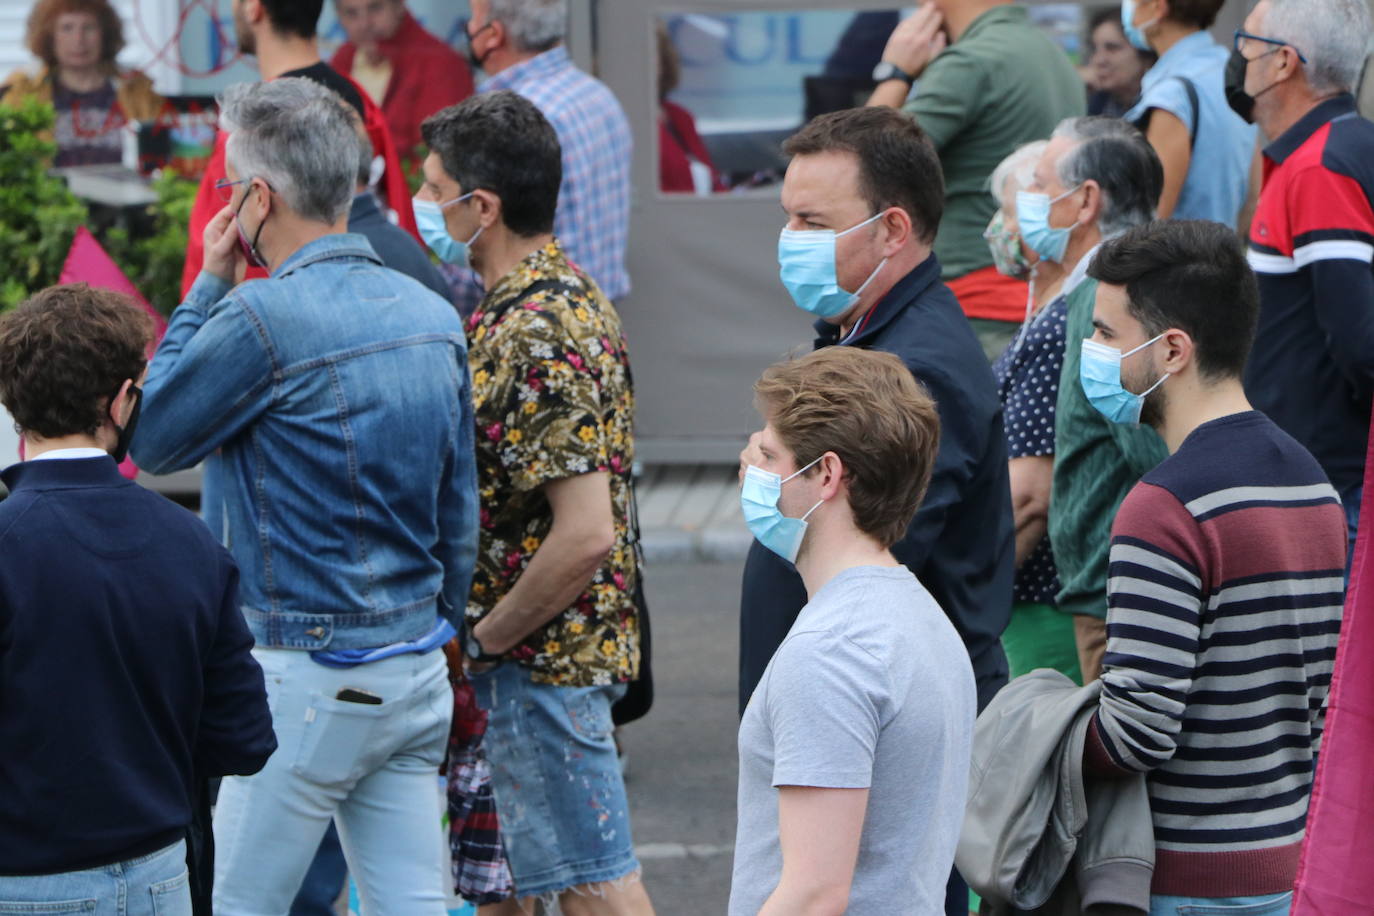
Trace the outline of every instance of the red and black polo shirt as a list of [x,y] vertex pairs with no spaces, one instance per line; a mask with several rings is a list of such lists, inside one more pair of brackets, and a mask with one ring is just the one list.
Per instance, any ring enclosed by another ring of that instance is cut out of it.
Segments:
[[1358,116],[1352,95],[1343,94],[1320,103],[1264,150],[1264,181],[1250,230],[1248,260],[1258,279],[1261,305],[1257,334],[1245,375],[1245,389],[1252,403],[1313,453],[1337,489],[1344,494],[1361,485],[1374,386],[1374,155],[1374,124]]

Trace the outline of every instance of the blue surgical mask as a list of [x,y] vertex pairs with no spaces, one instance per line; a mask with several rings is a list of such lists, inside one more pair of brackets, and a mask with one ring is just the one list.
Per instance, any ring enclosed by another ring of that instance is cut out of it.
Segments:
[[1136,5],[1135,0],[1123,0],[1121,7],[1121,16],[1123,32],[1129,43],[1138,50],[1144,52],[1149,52],[1153,51],[1144,34],[1144,29],[1153,26],[1157,20],[1151,20],[1138,27],[1133,24]]
[[747,467],[741,491],[741,508],[749,531],[762,545],[790,563],[794,564],[808,526],[806,520],[825,500],[819,501],[800,518],[785,517],[778,506],[782,484],[799,475],[820,461],[819,457],[787,478],[752,465]]
[[466,266],[469,260],[469,246],[477,240],[484,228],[480,226],[475,234],[466,242],[460,242],[452,238],[448,232],[443,211],[449,206],[471,198],[475,192],[468,193],[443,203],[416,198],[412,201],[418,229],[429,248],[445,263]]
[[1048,221],[1052,205],[1080,189],[1081,184],[1054,198],[1040,192],[1018,191],[1016,199],[1017,210],[1016,215],[1022,240],[1043,259],[1062,264],[1071,233],[1078,223],[1065,227],[1051,227]]
[[778,253],[781,280],[799,308],[823,318],[838,316],[855,304],[864,290],[886,263],[885,257],[855,292],[847,292],[839,286],[836,269],[835,243],[838,238],[873,222],[882,216],[881,212],[846,230],[838,233],[832,230],[782,230],[779,238]]
[[1080,380],[1085,395],[1090,404],[1109,420],[1115,423],[1138,425],[1145,397],[1154,391],[1169,377],[1168,372],[1142,394],[1135,394],[1124,389],[1121,382],[1121,364],[1124,359],[1160,340],[1165,335],[1161,334],[1124,354],[1118,349],[1087,339],[1083,340],[1081,349]]

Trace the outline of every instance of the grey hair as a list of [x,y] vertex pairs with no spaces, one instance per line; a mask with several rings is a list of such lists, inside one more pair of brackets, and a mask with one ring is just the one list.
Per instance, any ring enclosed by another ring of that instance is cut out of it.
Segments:
[[1348,92],[1353,90],[1360,77],[1371,37],[1371,15],[1366,0],[1272,0],[1263,25],[1265,36],[1287,42],[1306,58],[1305,73],[1309,87],[1316,92]]
[[1133,227],[1145,224],[1154,218],[1163,184],[1163,167],[1154,150],[1137,129],[1126,122],[1116,118],[1098,116],[1065,119],[1056,128],[1052,137],[1072,139],[1076,144],[1061,155],[1056,165],[1056,172],[1065,189],[1077,187],[1087,180],[1094,180],[1101,190],[1103,202],[1097,225],[1103,237],[1110,237]]
[[1033,182],[1034,169],[1048,144],[1048,140],[1039,140],[1023,144],[1003,159],[992,171],[989,181],[989,190],[994,199],[1000,204],[1008,180],[1013,178],[1022,190]]
[[352,125],[342,109],[338,95],[321,85],[300,77],[231,85],[219,97],[221,127],[229,133],[225,156],[241,178],[262,177],[290,210],[302,218],[332,224],[348,213],[359,165],[354,155],[340,155],[340,150],[358,151],[358,142]]
[[489,18],[503,23],[513,47],[520,51],[544,52],[559,44],[565,37],[568,16],[567,0],[491,0]]

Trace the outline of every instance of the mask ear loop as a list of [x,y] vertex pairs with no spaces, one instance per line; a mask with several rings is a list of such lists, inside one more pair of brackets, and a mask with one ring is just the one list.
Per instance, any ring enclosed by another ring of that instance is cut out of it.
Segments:
[[[1033,316],[1033,310],[1035,294],[1035,285],[1038,269],[1038,263],[1031,268],[1028,284],[1028,292],[1023,323],[1011,347],[1012,355],[1018,353],[1027,335]],[[1018,238],[1017,245],[1021,244]]]

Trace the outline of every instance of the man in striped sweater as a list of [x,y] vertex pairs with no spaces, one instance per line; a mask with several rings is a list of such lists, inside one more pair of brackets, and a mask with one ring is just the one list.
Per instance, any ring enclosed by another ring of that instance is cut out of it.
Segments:
[[1092,339],[1083,342],[1082,384],[1090,401],[1114,421],[1149,423],[1163,436],[1171,456],[1138,483],[1121,506],[1112,530],[1102,696],[1085,751],[1085,768],[1092,774],[1147,772],[1157,847],[1151,916],[1177,916],[1187,905],[1244,906],[1247,916],[1288,913],[1340,623],[1345,555],[1344,518],[1338,496],[1312,454],[1247,402],[1241,381],[1259,310],[1256,283],[1235,233],[1217,223],[1157,221],[1105,243],[1088,271],[1098,282]]

